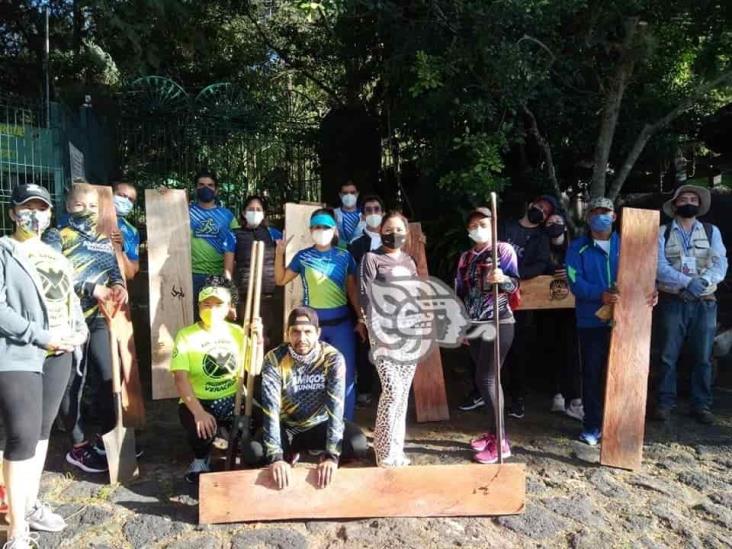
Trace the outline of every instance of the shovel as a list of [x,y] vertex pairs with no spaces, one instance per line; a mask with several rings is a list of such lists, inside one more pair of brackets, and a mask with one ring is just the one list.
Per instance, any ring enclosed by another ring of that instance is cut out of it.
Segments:
[[100,309],[107,320],[110,328],[110,344],[112,359],[112,374],[114,403],[116,414],[116,425],[112,430],[102,436],[103,443],[105,448],[111,484],[122,483],[126,482],[137,476],[139,472],[137,463],[135,437],[134,429],[124,428],[121,386],[121,369],[117,339],[112,332],[111,323],[112,317],[116,311],[111,315],[104,305],[100,302]]

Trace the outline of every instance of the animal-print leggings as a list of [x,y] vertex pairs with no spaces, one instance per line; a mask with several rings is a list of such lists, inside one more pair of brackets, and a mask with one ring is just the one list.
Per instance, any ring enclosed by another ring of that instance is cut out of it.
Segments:
[[374,447],[378,466],[395,466],[407,464],[404,452],[404,443],[406,427],[406,416],[410,389],[417,365],[416,363],[401,364],[382,359],[377,362],[376,368],[381,381],[382,391],[378,404],[374,434]]

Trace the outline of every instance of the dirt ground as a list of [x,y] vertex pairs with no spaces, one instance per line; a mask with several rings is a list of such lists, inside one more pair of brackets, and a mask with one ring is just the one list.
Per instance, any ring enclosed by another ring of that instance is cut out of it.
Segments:
[[[715,393],[718,425],[701,426],[685,415],[684,401],[670,424],[648,423],[643,468],[635,473],[598,466],[599,451],[575,441],[581,424],[567,416],[549,413],[550,394],[530,393],[524,420],[506,419],[514,456],[510,460],[527,464],[527,503],[524,515],[496,518],[378,519],[346,521],[309,521],[209,526],[197,526],[197,493],[182,477],[190,459],[173,401],[159,401],[148,405],[148,427],[139,435],[145,451],[139,480],[125,487],[106,485],[106,475],[85,475],[64,463],[65,437],[61,432],[54,435],[48,466],[43,479],[43,496],[66,517],[70,525],[62,534],[41,534],[41,547],[159,547],[195,549],[236,548],[289,548],[513,547],[706,547],[732,547],[732,388],[718,387]],[[415,464],[466,463],[472,457],[466,442],[483,428],[482,412],[460,412],[453,408],[450,422],[417,425],[409,421],[407,452]],[[365,426],[373,425],[374,407],[359,410],[359,422]],[[457,405],[462,390],[452,382],[451,405]]]

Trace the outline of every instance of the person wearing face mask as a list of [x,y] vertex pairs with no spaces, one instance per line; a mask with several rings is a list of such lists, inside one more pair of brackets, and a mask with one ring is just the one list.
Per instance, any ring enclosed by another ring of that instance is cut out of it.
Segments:
[[[244,332],[241,326],[225,321],[232,303],[232,294],[225,279],[218,277],[209,277],[197,297],[200,320],[194,324],[183,328],[176,334],[170,367],[180,399],[179,404],[179,419],[186,433],[194,458],[185,475],[185,481],[196,485],[200,474],[210,472],[210,452],[219,426],[223,424],[230,425],[234,415],[237,369],[242,359]],[[258,344],[262,345],[261,337]]]
[[701,424],[711,424],[715,420],[711,411],[712,399],[712,368],[711,359],[717,319],[717,305],[715,294],[718,284],[724,280],[728,266],[725,247],[719,230],[716,226],[699,221],[697,217],[705,215],[710,209],[711,197],[708,189],[693,185],[681,185],[663,206],[663,212],[673,220],[660,228],[657,276],[657,285],[660,292],[659,309],[657,317],[661,348],[660,362],[656,379],[656,405],[652,418],[667,422],[676,403],[676,370],[678,358],[685,344],[691,359],[691,413]]
[[334,210],[335,217],[339,239],[338,246],[344,249],[354,238],[358,238],[362,233],[365,227],[365,223],[358,207],[358,190],[353,181],[349,180],[340,187],[339,197],[342,205]]
[[[514,248],[518,259],[518,271],[522,280],[527,280],[545,274],[550,264],[550,239],[543,226],[546,220],[558,210],[558,202],[552,195],[542,195],[530,203],[524,215],[518,220],[508,219],[499,226],[499,239],[508,243]],[[512,347],[506,362],[507,366],[506,387],[511,399],[510,405],[507,410],[508,415],[517,418],[523,418],[525,413],[524,400],[526,393],[526,368],[531,358],[530,351],[537,336],[535,316],[532,310],[524,311],[519,309],[515,314],[516,326],[516,339],[523,344]]]
[[124,280],[120,270],[113,244],[108,236],[98,233],[98,194],[95,188],[85,183],[74,183],[66,197],[68,225],[60,230],[61,248],[63,255],[69,259],[75,271],[74,289],[80,300],[90,335],[84,349],[83,357],[76,374],[71,376],[60,410],[60,415],[71,437],[73,447],[66,455],[67,462],[88,473],[101,473],[107,471],[107,462],[100,436],[96,437],[94,444],[88,441],[85,430],[86,416],[89,406],[82,406],[82,399],[86,390],[96,408],[96,416],[104,434],[115,427],[115,416],[112,396],[112,364],[108,323],[98,310],[98,302],[106,302],[108,307],[115,309],[128,300]]
[[116,249],[124,252],[121,256],[123,273],[128,281],[133,279],[139,271],[139,248],[140,240],[139,231],[128,219],[137,200],[137,190],[133,184],[125,182],[116,182],[112,184],[114,205],[117,218],[118,229],[110,234],[110,238]]
[[582,370],[582,398],[584,410],[583,429],[579,437],[581,441],[595,447],[601,439],[603,380],[609,352],[611,328],[609,321],[600,319],[595,313],[605,304],[616,304],[621,297],[614,289],[617,278],[620,241],[618,233],[612,230],[616,217],[612,200],[602,197],[596,197],[589,203],[587,216],[589,233],[572,241],[567,253],[566,264],[570,289],[575,297],[575,311]]
[[35,547],[29,529],[56,532],[63,530],[66,524],[63,518],[38,499],[40,481],[45,462],[50,432],[71,371],[71,352],[83,343],[87,334],[79,302],[73,291],[73,267],[61,254],[42,242],[40,237],[51,222],[51,197],[46,189],[36,184],[26,184],[15,187],[11,195],[12,208],[9,213],[16,227],[13,235],[0,238],[0,329],[0,416],[3,425],[2,462],[8,507],[8,547]]
[[[552,366],[553,373],[554,395],[550,408],[552,412],[565,413],[570,417],[582,421],[584,413],[581,400],[579,358],[577,351],[577,346],[574,311],[570,309],[549,309],[536,312],[538,329],[544,356],[549,357],[546,362]],[[556,213],[546,218],[545,231],[550,239],[550,265],[546,273],[566,282],[566,272],[565,259],[569,243],[569,239],[564,218],[561,214]]]
[[[231,211],[217,203],[218,189],[218,180],[215,174],[209,171],[202,170],[194,178],[196,201],[191,203],[189,210],[191,234],[191,265],[194,297],[198,294],[208,276],[223,276],[232,280],[234,268],[234,256],[236,249],[236,240],[232,231],[240,226],[237,219]],[[194,305],[194,318],[198,316],[198,307]]]
[[[500,326],[499,340],[501,365],[495,364],[494,351],[495,340],[486,341],[481,338],[468,341],[474,374],[471,379],[480,397],[488,417],[488,430],[470,442],[471,447],[475,453],[474,460],[480,463],[496,463],[498,459],[494,417],[497,407],[503,405],[503,389],[495,384],[497,367],[502,368],[514,339],[514,316],[511,306],[511,296],[517,292],[519,286],[516,253],[512,246],[504,242],[497,242],[498,266],[493,266],[492,247],[492,213],[489,208],[479,207],[469,214],[467,221],[468,235],[473,242],[473,247],[462,254],[459,258],[455,281],[455,292],[464,304],[472,325],[494,324],[497,306]],[[502,455],[507,458],[511,455],[508,437],[503,433]],[[494,303],[493,284],[498,284],[499,292],[498,304]]]
[[[377,349],[380,343],[373,337],[371,343],[373,356],[384,357],[375,360],[375,365],[381,382],[382,390],[379,400],[374,431],[374,448],[378,465],[382,467],[395,467],[409,465],[410,461],[404,453],[404,444],[409,393],[417,365],[416,361],[401,359],[398,350],[389,350],[388,354]],[[408,233],[408,220],[400,212],[389,212],[383,217],[380,229],[382,245],[379,249],[365,253],[359,269],[359,286],[363,323],[368,325],[368,320],[375,320],[370,298],[372,286],[375,282],[383,284],[394,280],[413,279],[418,276],[414,259],[400,249],[406,244]]]
[[[275,281],[278,286],[283,286],[300,276],[303,284],[304,296],[304,304],[314,309],[319,317],[322,341],[332,345],[344,355],[346,366],[346,390],[345,417],[350,420],[354,417],[356,394],[355,386],[356,370],[356,338],[354,332],[358,333],[362,340],[366,339],[365,327],[360,322],[354,326],[353,315],[359,311],[356,275],[356,265],[350,252],[333,246],[337,240],[335,219],[331,210],[325,208],[314,211],[310,219],[310,230],[314,246],[298,251],[288,266],[285,266],[285,240],[280,240],[276,242]],[[353,309],[349,310],[349,301]]]
[[264,329],[266,347],[270,348],[279,344],[282,338],[283,291],[276,286],[274,273],[275,253],[275,242],[282,239],[282,232],[269,225],[266,219],[266,210],[264,198],[257,196],[250,196],[245,200],[242,210],[240,227],[234,231],[236,242],[235,255],[234,280],[238,288],[240,309],[238,313],[243,319],[249,277],[252,242],[261,241],[265,243],[261,298],[261,312]]

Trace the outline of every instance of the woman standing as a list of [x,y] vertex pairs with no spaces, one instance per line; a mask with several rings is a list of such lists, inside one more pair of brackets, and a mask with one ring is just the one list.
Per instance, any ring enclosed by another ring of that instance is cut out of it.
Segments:
[[[456,293],[464,303],[472,325],[488,324],[493,325],[497,307],[499,317],[500,363],[501,368],[514,338],[514,319],[509,297],[517,291],[519,286],[516,254],[512,246],[503,242],[497,242],[498,265],[494,267],[492,257],[492,214],[490,209],[482,207],[472,211],[467,220],[468,235],[474,242],[473,247],[462,254],[459,260],[455,283]],[[475,453],[474,459],[481,463],[494,463],[498,461],[495,427],[495,414],[499,406],[503,406],[503,389],[496,386],[496,366],[494,356],[494,340],[487,341],[482,338],[469,340],[470,353],[475,369],[475,383],[484,401],[489,420],[487,432],[470,442]],[[509,441],[503,433],[502,457],[510,457]],[[494,303],[493,284],[498,284],[499,292],[498,303]]]
[[40,236],[51,223],[51,199],[47,190],[39,185],[29,184],[16,187],[11,198],[13,206],[10,215],[16,226],[13,236],[0,238],[0,332],[0,412],[5,431],[3,464],[9,511],[8,548],[17,549],[36,546],[28,530],[59,531],[66,527],[64,519],[38,500],[39,485],[48,447],[48,438],[71,372],[72,351],[86,340],[87,331],[79,303],[73,290],[73,268],[63,256],[42,242]]
[[[380,345],[376,338],[371,337],[372,356],[376,357],[376,367],[382,387],[377,410],[376,423],[374,431],[374,447],[378,465],[384,467],[408,466],[410,462],[404,453],[405,425],[409,394],[410,389],[417,365],[417,361],[400,354],[398,350],[392,350],[381,352],[374,348]],[[382,246],[377,250],[366,253],[361,264],[359,273],[360,301],[369,323],[378,321],[376,313],[370,305],[371,288],[374,282],[384,283],[401,279],[406,280],[417,278],[417,272],[414,259],[400,249],[406,244],[408,232],[408,221],[400,212],[390,212],[383,217],[380,229]]]
[[365,327],[360,323],[354,327],[353,315],[348,306],[349,300],[354,310],[358,311],[358,289],[355,275],[356,266],[352,256],[348,251],[335,247],[338,241],[335,218],[329,209],[319,209],[312,213],[310,220],[310,231],[314,245],[299,251],[286,268],[285,263],[285,243],[282,239],[277,242],[275,265],[275,281],[278,286],[283,286],[300,276],[303,284],[304,292],[304,305],[314,308],[318,316],[321,330],[321,340],[331,344],[343,354],[346,364],[346,378],[345,419],[353,420],[355,409],[356,343],[354,331],[358,332],[361,338],[365,340]]
[[236,241],[234,279],[239,291],[239,318],[243,318],[249,277],[252,243],[257,240],[265,243],[261,298],[261,315],[264,328],[265,347],[269,349],[279,344],[282,340],[283,293],[275,284],[274,266],[275,260],[275,241],[282,239],[282,233],[268,224],[266,217],[266,204],[263,198],[258,196],[250,196],[245,201],[240,218],[241,227],[234,231]]

